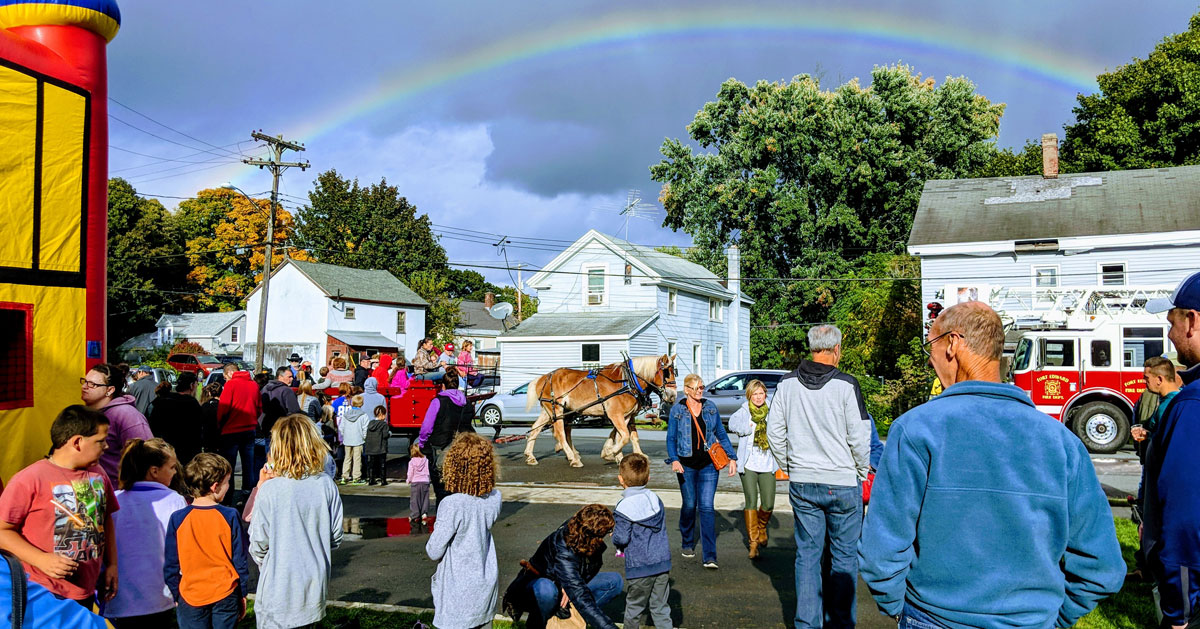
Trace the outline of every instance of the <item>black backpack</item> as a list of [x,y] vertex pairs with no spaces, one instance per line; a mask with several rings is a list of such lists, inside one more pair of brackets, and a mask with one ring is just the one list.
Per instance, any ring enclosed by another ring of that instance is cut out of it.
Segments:
[[27,599],[27,589],[26,577],[23,566],[17,558],[6,551],[0,551],[7,563],[10,572],[12,610],[10,618],[12,629],[22,629]]

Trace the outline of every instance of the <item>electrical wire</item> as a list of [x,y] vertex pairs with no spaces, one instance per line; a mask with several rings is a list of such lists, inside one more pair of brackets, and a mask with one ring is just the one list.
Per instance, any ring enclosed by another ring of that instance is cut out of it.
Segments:
[[246,155],[229,151],[224,147],[220,147],[176,129],[157,120],[118,101],[115,98],[109,97],[109,101],[151,122],[192,140],[215,149],[224,151],[230,155],[244,157]]

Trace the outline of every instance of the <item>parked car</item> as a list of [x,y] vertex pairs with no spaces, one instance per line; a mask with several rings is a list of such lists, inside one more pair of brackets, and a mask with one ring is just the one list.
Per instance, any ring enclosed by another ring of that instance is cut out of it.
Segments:
[[476,416],[480,424],[487,427],[494,427],[502,423],[506,425],[527,424],[531,425],[537,419],[541,409],[537,406],[526,411],[528,382],[505,393],[499,393],[489,399],[482,401],[476,410]]
[[222,364],[216,357],[206,354],[189,354],[181,353],[170,355],[167,360],[168,364],[181,372],[195,372],[199,378],[204,379],[213,369],[220,369]]
[[772,396],[781,378],[789,372],[782,370],[760,369],[740,371],[727,374],[718,378],[706,387],[705,396],[715,404],[722,419],[727,421],[731,415],[741,407],[745,400],[745,387],[752,380],[757,379],[763,382],[767,389],[768,399]]

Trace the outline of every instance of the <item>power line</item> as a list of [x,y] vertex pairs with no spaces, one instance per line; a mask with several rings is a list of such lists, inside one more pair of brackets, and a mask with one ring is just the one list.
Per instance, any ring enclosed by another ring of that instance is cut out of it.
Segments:
[[[156,173],[148,173],[134,177],[138,181],[131,181],[131,183],[146,183],[182,176],[193,174],[237,163],[235,160],[228,162],[222,162],[209,166],[163,176],[159,177],[154,177],[147,179],[140,179],[140,177]],[[155,171],[158,172],[167,172],[165,171]],[[176,169],[167,169],[171,171]]]
[[232,156],[245,157],[245,155],[229,151],[224,147],[219,147],[201,139],[197,138],[163,123],[153,118],[122,103],[109,96],[110,101],[149,121],[183,136],[212,148],[224,151]]
[[[116,116],[110,112],[109,118],[119,123],[163,141],[196,151],[197,147],[179,142],[162,136],[147,130],[143,129]],[[223,157],[227,158],[236,157],[240,155],[225,150],[226,154],[218,153],[211,150],[200,150],[201,153],[208,153],[218,157]]]

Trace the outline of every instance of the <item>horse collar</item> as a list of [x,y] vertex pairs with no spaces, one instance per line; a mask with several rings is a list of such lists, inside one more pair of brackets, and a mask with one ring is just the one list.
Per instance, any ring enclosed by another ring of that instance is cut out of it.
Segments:
[[639,394],[644,395],[646,394],[640,383],[638,377],[633,368],[632,359],[627,359],[626,366],[629,374]]

